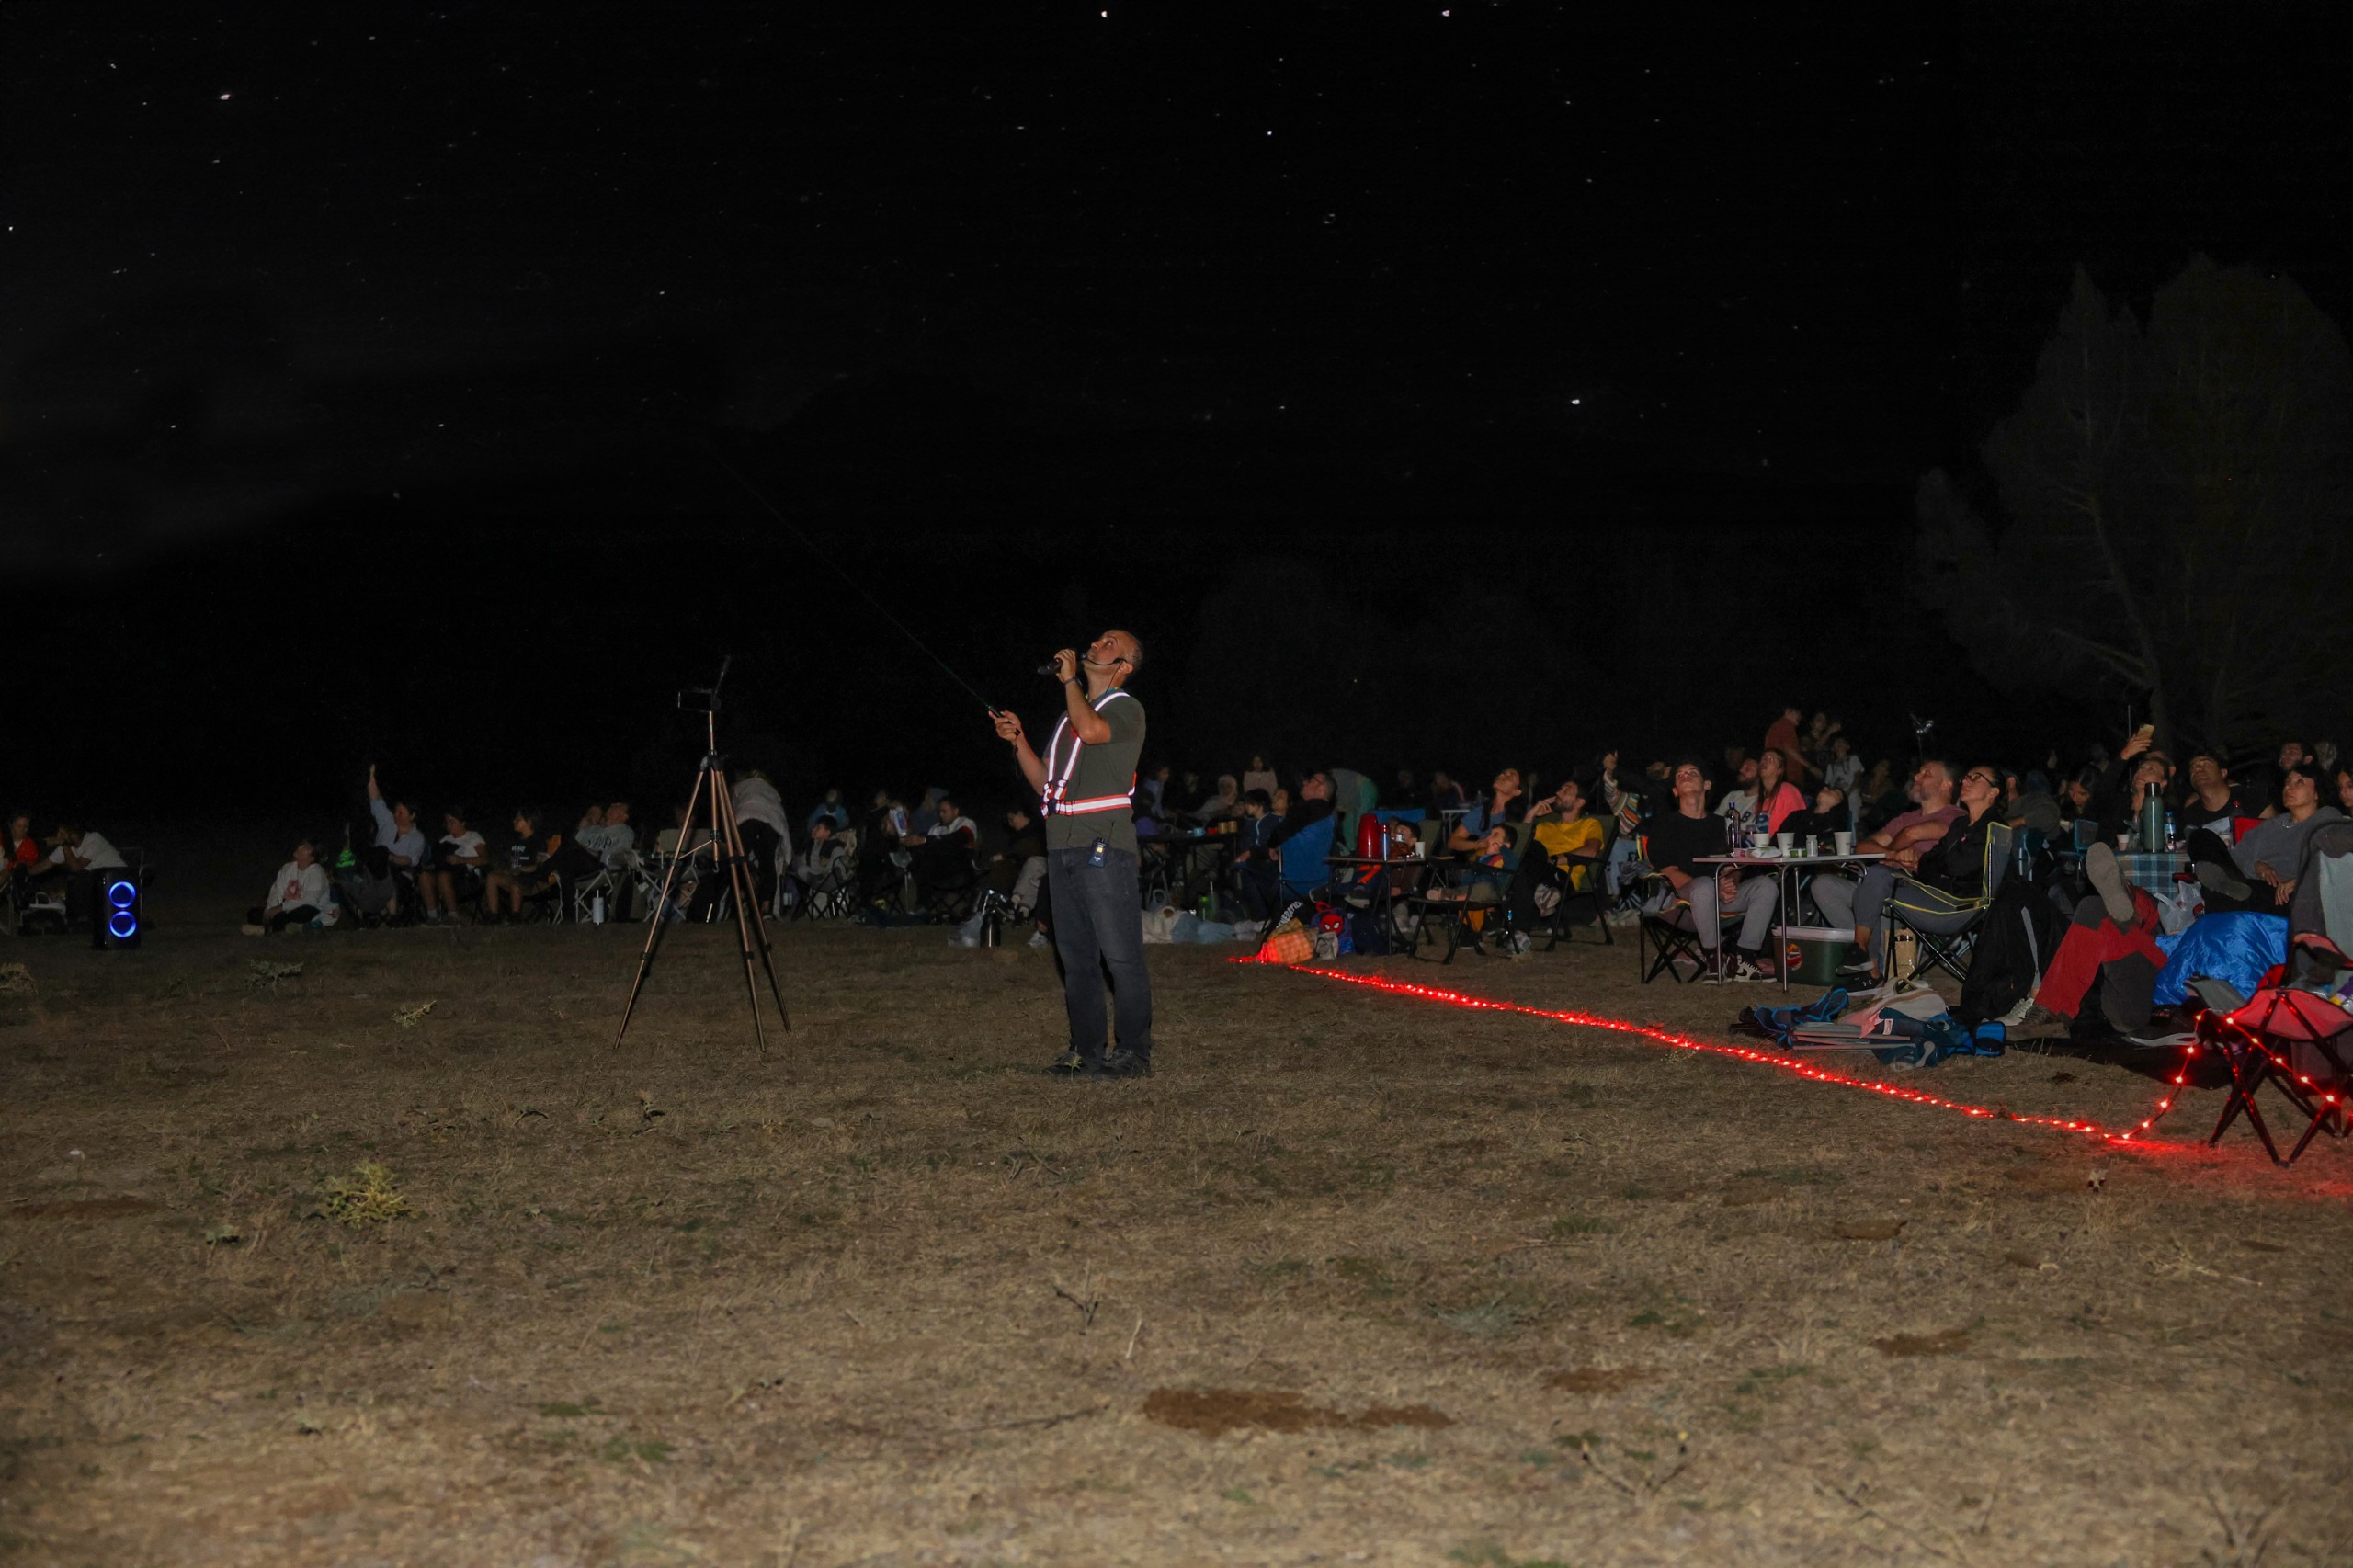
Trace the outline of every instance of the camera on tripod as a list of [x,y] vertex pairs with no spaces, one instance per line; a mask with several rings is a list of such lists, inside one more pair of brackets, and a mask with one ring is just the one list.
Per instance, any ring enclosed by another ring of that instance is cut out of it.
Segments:
[[722,689],[732,664],[733,654],[723,655],[720,673],[709,687],[681,689],[676,696],[676,706],[679,710],[714,716],[720,710]]

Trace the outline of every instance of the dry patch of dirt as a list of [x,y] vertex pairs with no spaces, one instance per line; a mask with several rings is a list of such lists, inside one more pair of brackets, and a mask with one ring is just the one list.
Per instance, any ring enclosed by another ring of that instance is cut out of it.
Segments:
[[1246,1427],[1288,1434],[1317,1430],[1375,1430],[1401,1426],[1439,1431],[1454,1425],[1449,1417],[1425,1403],[1396,1407],[1375,1404],[1352,1416],[1339,1410],[1308,1404],[1301,1393],[1221,1389],[1197,1390],[1155,1389],[1142,1402],[1142,1412],[1151,1421],[1212,1437]]
[[[793,926],[779,935],[797,1030],[753,1051],[731,932],[682,927],[666,947],[624,1050],[610,1040],[642,928],[408,931],[255,943],[159,920],[135,954],[32,940],[12,948],[40,1003],[0,1017],[0,1562],[333,1568],[361,1562],[495,1562],[592,1568],[686,1563],[1331,1562],[2187,1562],[2244,1559],[2255,1518],[2276,1562],[2341,1557],[2353,1368],[2353,1148],[2326,1140],[2285,1173],[2238,1135],[2204,1149],[2219,1096],[2194,1090],[2145,1155],[1516,1014],[1452,1008],[1175,949],[1154,949],[1159,1076],[1132,1084],[1051,1081],[1063,1010],[1046,954],[951,950],[938,931]],[[1579,945],[1518,962],[1371,960],[1359,968],[1538,1006],[1635,1018],[1719,1040],[1741,1000],[1720,989],[1636,985],[1630,952]],[[2157,1085],[2113,1065],[2034,1058],[1959,1062],[1904,1080],[1960,1100],[2131,1124]],[[276,985],[247,984],[256,955],[302,966]],[[2183,1474],[2246,1509],[2223,1522]]]

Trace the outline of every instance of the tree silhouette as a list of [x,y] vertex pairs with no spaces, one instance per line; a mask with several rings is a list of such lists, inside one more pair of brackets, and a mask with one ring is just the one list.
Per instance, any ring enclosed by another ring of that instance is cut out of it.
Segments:
[[2353,494],[2353,358],[2337,326],[2291,280],[2248,267],[2220,267],[2201,256],[2155,293],[2145,324],[2106,299],[2081,270],[2028,390],[1980,451],[1999,510],[1990,524],[1944,470],[1928,473],[1918,487],[1915,585],[1989,679],[2007,688],[2130,693],[2144,699],[2160,732],[2207,746],[2237,746],[2315,718],[2353,638],[2341,598]]

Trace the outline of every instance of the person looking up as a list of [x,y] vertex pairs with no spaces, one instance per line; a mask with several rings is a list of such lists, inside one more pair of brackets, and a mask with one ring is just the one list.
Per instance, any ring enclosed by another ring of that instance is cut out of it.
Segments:
[[[1646,824],[1649,864],[1667,884],[1649,912],[1695,931],[1711,960],[1709,978],[1745,982],[1765,978],[1771,966],[1764,952],[1778,902],[1778,881],[1768,874],[1740,881],[1735,868],[1699,864],[1702,859],[1725,853],[1722,822],[1707,809],[1711,784],[1696,759],[1677,764],[1670,774],[1674,805]],[[1730,966],[1716,963],[1723,916],[1737,913],[1743,921]]]
[[1522,776],[1517,767],[1505,767],[1495,776],[1489,793],[1457,819],[1449,838],[1449,848],[1459,854],[1472,854],[1480,850],[1489,828],[1498,824],[1513,824],[1524,819],[1526,809]]
[[836,833],[847,831],[851,825],[850,813],[843,800],[841,790],[837,787],[827,789],[817,805],[812,812],[804,826],[812,830],[818,820],[827,820],[832,823]]
[[[1865,958],[1851,968],[1884,977],[1885,955],[1876,949],[1882,915],[1893,906],[1915,928],[1938,934],[1960,933],[1976,917],[1986,889],[1991,833],[2002,794],[1999,769],[1990,764],[1970,768],[1960,781],[1956,812],[1933,837],[1914,837],[1904,850],[1890,850],[1888,859],[1865,870],[1858,884],[1845,884],[1842,879],[1817,879],[1813,888],[1816,902],[1834,926],[1845,926]],[[1854,890],[1843,912],[1835,912],[1822,895],[1823,881],[1837,881]]]
[[608,868],[620,866],[622,858],[635,847],[635,832],[631,821],[631,807],[627,801],[614,801],[598,808],[590,808],[598,814],[593,823],[585,823],[574,833],[574,841]]
[[2208,913],[2241,911],[2283,912],[2291,899],[2310,834],[2324,824],[2346,820],[2336,807],[2322,805],[2324,785],[2316,766],[2301,760],[2287,766],[2279,786],[2284,810],[2259,821],[2234,844],[2208,826],[2191,830],[2187,844],[2192,872],[2205,891]]
[[2178,823],[2185,835],[2204,828],[2228,838],[2235,835],[2234,820],[2259,818],[2260,808],[2251,805],[2233,784],[2227,764],[2212,753],[2203,752],[2191,756],[2188,768],[2189,789],[2181,801]]
[[543,829],[540,812],[528,808],[517,810],[511,822],[512,837],[503,867],[483,872],[482,914],[487,922],[520,915],[524,898],[544,892],[554,881],[548,863],[562,843],[562,837]]
[[1785,753],[1769,747],[1756,758],[1754,780],[1727,794],[1717,807],[1717,815],[1739,821],[1745,839],[1757,833],[1779,833],[1784,821],[1805,809],[1805,796],[1786,778]]
[[1851,815],[1845,799],[1836,788],[1825,785],[1817,790],[1808,809],[1792,814],[1785,819],[1779,830],[1790,833],[1802,849],[1804,838],[1812,835],[1817,842],[1817,851],[1827,846],[1837,833],[1850,831]]
[[2286,810],[2285,794],[2287,778],[2292,767],[2311,760],[2311,755],[2302,740],[2290,739],[2282,743],[2277,755],[2276,765],[2269,785],[2264,792],[2268,799],[2261,815],[2268,817],[2278,814]]
[[[1949,763],[1931,758],[1920,762],[1906,790],[1915,808],[1897,816],[1855,846],[1859,853],[1884,855],[1883,864],[1890,871],[1909,871],[1916,867],[1920,855],[1965,813],[1954,801],[1958,780]],[[1857,926],[1857,880],[1827,874],[1813,878],[1807,890],[1828,926],[1851,929]]]
[[444,832],[438,843],[435,860],[416,878],[424,921],[428,924],[453,923],[458,919],[460,891],[479,881],[488,859],[482,835],[470,829],[463,815],[452,810],[443,816]]
[[249,937],[278,933],[291,926],[320,930],[334,923],[335,912],[329,894],[329,879],[325,869],[317,862],[314,843],[305,838],[295,845],[291,858],[277,871],[265,903],[251,910],[241,932]]
[[378,878],[392,877],[395,888],[385,913],[397,918],[401,912],[401,890],[414,891],[417,875],[427,864],[430,855],[424,832],[418,827],[414,809],[405,801],[386,801],[379,786],[376,765],[369,765],[367,792],[375,830],[374,844],[368,858],[369,872]]
[[[1148,733],[1144,707],[1123,687],[1145,661],[1142,642],[1125,630],[1109,629],[1088,646],[1083,665],[1075,650],[1059,650],[1052,660],[1063,691],[1063,710],[1043,757],[1031,747],[1017,714],[992,713],[995,733],[1012,747],[1016,762],[1045,807],[1049,849],[1047,881],[1053,918],[1053,937],[1063,974],[1070,1046],[1053,1063],[1055,1072],[1073,1076],[1147,1076],[1154,1070],[1151,981],[1143,960],[1140,860],[1132,808],[1138,757]],[[1117,1050],[1110,1051],[1103,980],[1108,971],[1117,1015]]]

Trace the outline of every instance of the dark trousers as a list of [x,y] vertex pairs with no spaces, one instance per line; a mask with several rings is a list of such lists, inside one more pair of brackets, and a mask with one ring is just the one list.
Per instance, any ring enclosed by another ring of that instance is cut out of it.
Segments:
[[776,829],[765,821],[738,821],[738,830],[745,851],[751,861],[755,886],[763,906],[773,903],[779,869],[779,855],[782,840]]
[[1112,993],[1119,1046],[1145,1060],[1153,1051],[1151,991],[1142,949],[1139,861],[1135,853],[1107,849],[1103,866],[1090,867],[1086,848],[1049,850],[1046,879],[1052,903],[1054,940],[1064,984],[1071,1048],[1082,1056],[1099,1062],[1107,1048],[1107,1025],[1104,978],[1108,971]]
[[306,925],[320,914],[315,906],[301,905],[282,908],[272,914],[256,905],[249,911],[248,924],[266,925],[267,929],[273,933],[283,930],[289,925]]

